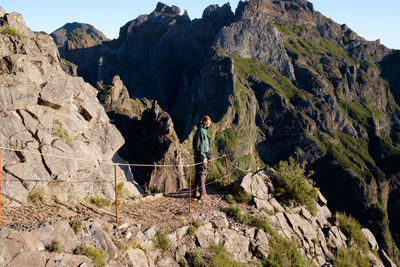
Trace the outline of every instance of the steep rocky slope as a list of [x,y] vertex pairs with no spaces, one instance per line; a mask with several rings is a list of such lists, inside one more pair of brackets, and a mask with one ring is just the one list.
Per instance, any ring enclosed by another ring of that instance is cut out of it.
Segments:
[[[254,169],[265,164],[272,165],[291,156],[301,161],[308,161],[315,172],[314,179],[328,199],[332,209],[351,213],[376,234],[379,243],[398,259],[399,232],[398,217],[394,210],[398,208],[399,174],[398,161],[400,156],[399,113],[398,52],[389,50],[377,41],[366,41],[346,26],[338,24],[314,10],[312,4],[304,0],[288,1],[253,0],[240,3],[234,14],[229,5],[207,7],[201,19],[190,21],[186,14],[180,16],[180,10],[160,3],[151,15],[143,15],[123,26],[118,39],[102,45],[92,62],[100,62],[83,78],[94,85],[98,80],[110,85],[114,75],[119,75],[133,98],[144,97],[157,100],[159,105],[171,115],[179,138],[189,150],[192,129],[203,114],[209,114],[215,123],[210,130],[214,153],[226,153],[231,160],[245,169]],[[216,164],[212,166],[215,176],[223,172],[224,166]],[[78,66],[86,63],[77,61]]]
[[[13,228],[5,227],[0,228],[0,248],[2,252],[0,264],[14,266],[21,265],[29,261],[37,266],[47,266],[51,264],[66,264],[70,266],[142,266],[257,266],[261,264],[283,266],[355,266],[360,263],[369,266],[396,266],[379,247],[372,233],[367,229],[353,223],[351,227],[342,220],[343,215],[332,215],[326,204],[326,200],[320,193],[317,201],[315,215],[311,214],[308,209],[293,202],[289,207],[277,201],[276,194],[274,171],[269,168],[245,175],[236,184],[253,199],[252,205],[240,204],[230,205],[217,194],[211,196],[213,201],[207,202],[197,201],[193,203],[193,213],[186,213],[186,201],[181,198],[155,197],[151,196],[139,200],[124,202],[120,209],[120,225],[113,223],[108,210],[94,207],[89,210],[78,205],[64,204],[52,205],[53,209],[58,208],[60,214],[64,214],[65,219],[39,225],[32,225],[24,231],[15,229],[20,225],[13,223]],[[41,206],[32,207],[39,211]],[[90,219],[81,220],[89,215]],[[149,213],[149,210],[160,212]]]
[[[114,200],[113,185],[114,172],[111,159],[116,152],[124,143],[123,137],[114,125],[110,124],[109,119],[96,97],[98,91],[80,78],[70,76],[61,69],[58,51],[51,37],[43,33],[34,33],[25,25],[23,17],[17,13],[1,13],[0,42],[0,145],[2,149],[2,205],[19,205],[25,203],[32,197],[53,198],[63,201],[73,198],[83,198],[96,195]],[[132,184],[126,183],[125,189],[132,195],[140,194]],[[119,182],[126,181],[125,174],[118,168]]]

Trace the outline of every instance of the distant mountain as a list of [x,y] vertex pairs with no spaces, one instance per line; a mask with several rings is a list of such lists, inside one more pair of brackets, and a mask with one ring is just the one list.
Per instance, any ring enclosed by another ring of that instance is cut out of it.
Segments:
[[91,25],[77,22],[68,23],[63,26],[50,34],[59,48],[61,58],[69,57],[68,53],[70,50],[87,48],[100,45],[103,41],[109,41],[109,39],[100,31],[95,28]]
[[[96,49],[88,48],[90,57],[66,58],[84,70],[84,79],[95,86],[98,82],[109,85],[117,74],[126,86],[131,97],[144,97],[156,100],[162,109],[170,113],[177,134],[183,145],[189,150],[193,127],[205,113],[215,121],[210,131],[213,152],[227,154],[229,159],[245,170],[275,164],[290,157],[309,163],[309,168],[315,170],[314,180],[328,199],[330,208],[352,214],[375,233],[380,244],[399,262],[400,230],[400,166],[400,93],[398,76],[400,59],[398,51],[388,49],[378,41],[367,41],[345,25],[340,25],[313,9],[313,5],[305,0],[253,0],[240,3],[234,14],[228,4],[223,6],[213,5],[206,8],[201,19],[191,20],[177,8],[160,3],[151,14],[140,16],[121,27],[118,39],[104,43]],[[222,176],[225,167],[216,163],[209,178]],[[240,176],[242,172],[236,171],[233,176]]]

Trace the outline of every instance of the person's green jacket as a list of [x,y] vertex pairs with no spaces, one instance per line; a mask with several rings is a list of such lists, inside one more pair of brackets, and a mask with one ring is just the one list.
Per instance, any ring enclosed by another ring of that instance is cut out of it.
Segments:
[[209,139],[207,135],[207,133],[208,127],[206,126],[202,123],[200,123],[194,135],[193,140],[193,148],[195,153],[199,153],[203,159],[206,159],[207,157],[206,153],[209,152]]

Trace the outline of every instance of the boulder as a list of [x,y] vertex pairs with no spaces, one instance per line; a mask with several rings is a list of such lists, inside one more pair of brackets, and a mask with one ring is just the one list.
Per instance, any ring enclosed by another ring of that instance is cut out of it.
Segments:
[[269,240],[266,234],[263,230],[259,229],[258,229],[256,234],[253,246],[254,248],[255,254],[264,259],[267,259],[269,254]]
[[166,256],[168,257],[163,257],[157,262],[156,267],[179,267],[180,265],[171,257],[170,257]]
[[235,183],[235,188],[244,190],[246,193],[250,194],[254,197],[263,200],[267,200],[271,198],[271,185],[269,173],[265,170],[261,170],[255,173],[249,173],[239,179]]
[[250,260],[249,247],[250,243],[249,239],[245,236],[233,230],[229,229],[222,229],[221,233],[221,237],[224,242],[224,248],[227,253],[233,260],[241,262],[247,262]]
[[218,244],[220,241],[220,237],[217,231],[216,233],[211,223],[208,223],[203,226],[201,226],[196,230],[195,234],[198,241],[198,242],[202,248],[207,248],[211,245]]
[[367,239],[371,250],[374,250],[379,251],[379,246],[376,240],[374,235],[372,233],[368,228],[363,228],[361,229],[363,233]]
[[128,266],[133,267],[150,267],[148,259],[144,251],[140,249],[129,249],[126,253],[126,258]]

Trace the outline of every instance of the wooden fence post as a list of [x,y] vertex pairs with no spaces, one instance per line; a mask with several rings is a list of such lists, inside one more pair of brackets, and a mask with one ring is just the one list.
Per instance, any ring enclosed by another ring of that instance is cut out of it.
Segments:
[[192,169],[193,168],[189,167],[189,213],[191,213],[191,199],[192,195],[191,188],[191,179]]
[[2,225],[2,214],[1,197],[2,193],[1,188],[2,190],[1,186],[2,182],[2,156],[1,158],[2,154],[2,150],[0,147],[0,225]]
[[230,176],[228,166],[228,161],[226,155],[225,156],[225,161],[226,169],[228,177],[228,183],[230,186]]
[[117,187],[118,189],[117,180],[117,165],[114,165],[115,181],[115,211],[116,221],[117,225],[119,223],[118,218],[118,191]]

